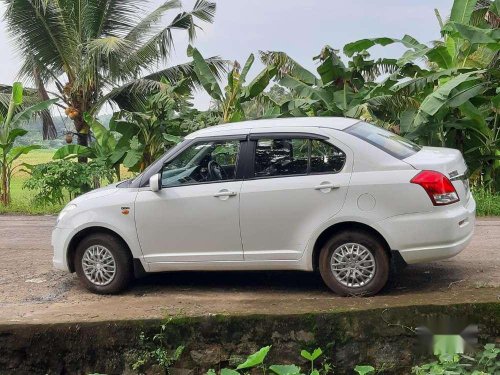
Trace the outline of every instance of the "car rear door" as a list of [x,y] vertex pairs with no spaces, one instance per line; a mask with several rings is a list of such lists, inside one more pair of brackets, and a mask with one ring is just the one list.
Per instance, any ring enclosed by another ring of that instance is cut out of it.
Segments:
[[312,233],[324,222],[340,211],[345,200],[352,169],[352,153],[345,145],[324,135],[295,132],[287,133],[251,133],[249,138],[247,164],[247,175],[243,183],[240,195],[240,226],[245,260],[295,260],[300,258]]

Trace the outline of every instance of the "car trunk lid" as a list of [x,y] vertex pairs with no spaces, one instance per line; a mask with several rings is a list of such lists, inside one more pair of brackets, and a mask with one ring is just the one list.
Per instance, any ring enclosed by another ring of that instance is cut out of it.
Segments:
[[440,172],[450,179],[454,186],[463,205],[469,201],[470,194],[467,165],[460,151],[455,149],[436,147],[430,147],[424,146],[421,150],[409,157],[402,160],[419,170],[431,170]]

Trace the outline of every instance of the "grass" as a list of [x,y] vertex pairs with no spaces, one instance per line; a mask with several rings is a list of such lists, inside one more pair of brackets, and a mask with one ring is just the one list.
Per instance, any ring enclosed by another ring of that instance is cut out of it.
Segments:
[[472,192],[476,201],[477,209],[476,207],[477,216],[500,216],[500,193],[493,194],[483,189],[476,189]]
[[[0,205],[0,214],[48,215],[58,214],[67,202],[61,204],[40,206],[32,203],[33,191],[23,188],[24,182],[29,178],[29,174],[20,168],[13,175],[11,183],[11,204],[7,207]],[[46,163],[51,161],[55,150],[51,149],[39,149],[33,151],[26,155],[21,156],[16,163],[17,166],[24,163],[32,165]],[[131,178],[132,174],[122,166],[121,171],[122,179]]]
[[[7,208],[0,204],[0,214],[26,214],[30,215],[53,214],[57,214],[64,206],[64,204],[59,205],[41,206],[33,205],[31,197],[34,193],[22,187],[29,175],[20,168],[14,174],[11,183],[11,203]],[[18,160],[16,164],[26,163],[33,165],[45,163],[51,161],[55,150],[45,149],[38,149],[40,150],[35,150],[26,155],[21,156]]]
[[[0,206],[0,214],[10,213],[11,214],[26,214],[31,215],[52,214],[56,214],[62,209],[66,202],[59,205],[37,206],[32,203],[31,196],[34,194],[28,190],[23,188],[23,184],[29,176],[26,172],[19,170],[13,176],[11,184],[11,189],[12,201],[9,207]],[[483,189],[475,189],[473,193],[477,204],[477,216],[500,216],[500,193],[492,194]],[[46,163],[52,160],[52,157],[55,150],[41,149],[22,156],[17,163],[37,164]],[[122,175],[124,179],[131,174],[126,170],[122,169]]]

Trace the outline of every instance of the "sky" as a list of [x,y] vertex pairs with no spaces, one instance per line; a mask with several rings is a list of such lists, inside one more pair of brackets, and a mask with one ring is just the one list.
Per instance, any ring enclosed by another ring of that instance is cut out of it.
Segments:
[[[312,58],[319,54],[323,46],[327,45],[340,50],[346,43],[360,39],[384,36],[400,38],[407,33],[421,42],[426,43],[439,38],[439,26],[433,10],[438,9],[443,18],[447,17],[451,8],[452,0],[252,0],[216,0],[217,10],[214,24],[209,25],[205,24],[194,44],[205,57],[217,55],[229,60],[236,60],[243,64],[251,52],[257,54],[259,50],[275,50],[284,51],[305,67],[314,71],[316,67]],[[20,65],[20,58],[6,30],[6,26],[2,19],[0,26],[0,83],[10,83],[14,81]],[[183,33],[175,33],[176,48],[168,65],[190,61],[186,55],[187,39]],[[376,47],[370,50],[372,57],[400,57],[405,49],[398,45]],[[194,101],[196,108],[207,109],[211,100],[204,92],[196,92]],[[249,78],[258,73],[262,67],[256,60]],[[148,8],[152,9],[164,2],[160,0],[149,0]],[[184,9],[191,9],[196,0],[183,0]],[[3,16],[5,6],[0,3],[0,12]],[[172,19],[173,14],[164,21]]]

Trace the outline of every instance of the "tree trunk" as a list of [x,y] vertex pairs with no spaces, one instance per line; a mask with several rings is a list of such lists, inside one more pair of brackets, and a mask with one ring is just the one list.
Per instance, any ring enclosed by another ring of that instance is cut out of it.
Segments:
[[[41,115],[43,126],[43,140],[49,140],[57,138],[57,130],[55,127],[50,111],[48,109],[41,111]],[[46,90],[38,69],[36,67],[33,72],[35,82],[40,100],[45,101],[50,99]]]
[[[89,138],[90,136],[89,127],[82,118],[81,111],[75,119],[74,118],[74,123],[77,134],[77,143],[78,145],[87,146],[89,145]],[[81,163],[87,163],[88,159],[87,157],[79,157],[78,160]]]
[[8,180],[7,161],[5,157],[4,157],[2,161],[1,180],[1,189],[0,200],[4,206],[7,206],[10,202],[9,182]]

